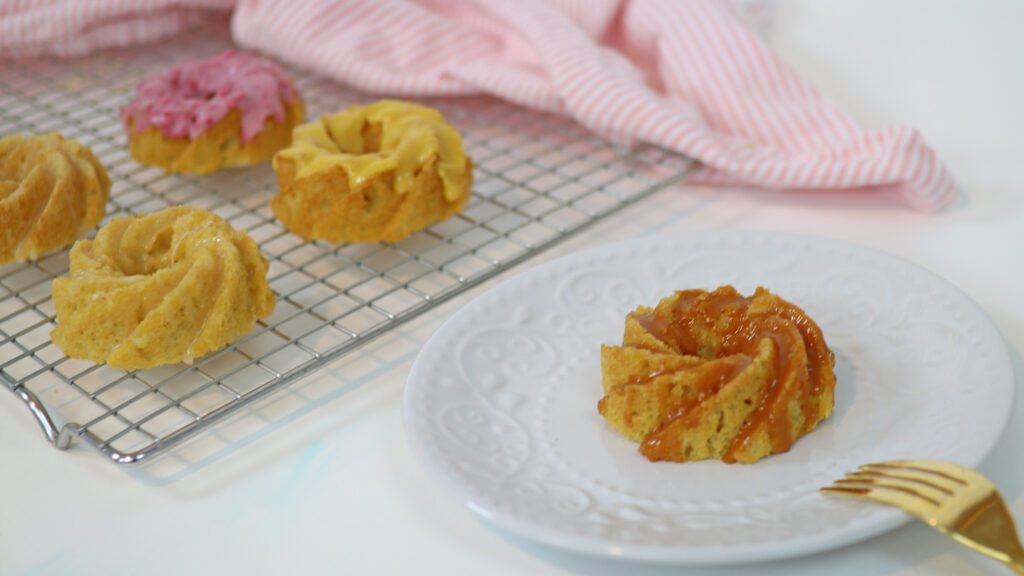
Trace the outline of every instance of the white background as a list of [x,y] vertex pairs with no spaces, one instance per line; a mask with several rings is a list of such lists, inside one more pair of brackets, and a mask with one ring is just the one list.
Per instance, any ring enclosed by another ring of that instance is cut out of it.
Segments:
[[[48,447],[24,407],[10,395],[0,395],[0,574],[303,574],[739,574],[1003,574],[996,564],[979,558],[915,523],[857,546],[796,560],[728,569],[669,569],[620,564],[551,551],[493,532],[446,494],[416,464],[403,437],[400,396],[415,351],[446,317],[469,299],[461,297],[310,378],[153,467],[128,470],[112,466],[80,444],[64,454]],[[905,123],[920,128],[963,186],[963,198],[940,215],[913,214],[890,199],[847,195],[677,188],[665,191],[531,263],[599,243],[646,234],[727,228],[782,230],[842,238],[888,250],[925,266],[959,286],[992,316],[1011,348],[1019,384],[1024,378],[1024,142],[1024,2],[780,0],[774,3],[768,32],[772,46],[806,77],[868,127]],[[1023,393],[1019,393],[1010,429],[982,469],[999,485],[1020,520],[1024,521]]]

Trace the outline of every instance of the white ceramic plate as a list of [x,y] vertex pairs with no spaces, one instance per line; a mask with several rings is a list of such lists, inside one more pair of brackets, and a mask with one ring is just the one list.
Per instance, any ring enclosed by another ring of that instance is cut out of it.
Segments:
[[[821,496],[817,489],[859,464],[897,458],[943,459],[976,466],[1004,430],[1012,403],[1013,379],[1006,346],[989,319],[973,302],[946,281],[904,260],[859,246],[824,239],[765,233],[713,233],[679,237],[642,239],[579,253],[528,270],[475,299],[446,322],[423,348],[411,372],[405,393],[405,424],[410,445],[426,466],[475,512],[496,525],[528,539],[579,552],[655,562],[686,564],[734,563],[802,555],[861,540],[899,525],[906,516],[891,509]],[[639,304],[653,305],[672,290],[733,284],[746,294],[761,284],[803,307],[821,326],[837,360],[836,408],[831,418],[787,452],[750,465],[714,463],[650,463],[600,417],[595,406],[601,395],[599,345],[620,342],[625,314]]]

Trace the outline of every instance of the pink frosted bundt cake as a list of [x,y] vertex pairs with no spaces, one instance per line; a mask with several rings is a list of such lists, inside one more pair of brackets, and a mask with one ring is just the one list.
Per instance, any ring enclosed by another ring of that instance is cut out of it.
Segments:
[[246,165],[269,161],[277,151],[289,145],[293,127],[304,119],[304,106],[292,81],[278,65],[254,55],[235,51],[228,51],[208,59],[183,62],[138,84],[134,100],[121,110],[133,158],[140,163],[159,166],[170,172],[209,173],[223,167]]

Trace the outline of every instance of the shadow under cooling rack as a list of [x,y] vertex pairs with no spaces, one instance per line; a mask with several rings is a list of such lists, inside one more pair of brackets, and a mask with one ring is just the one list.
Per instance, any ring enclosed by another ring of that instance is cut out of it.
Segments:
[[[139,78],[186,58],[209,56],[231,45],[225,30],[210,27],[166,43],[72,60],[0,61],[0,135],[58,131],[91,147],[110,173],[113,183],[107,217],[148,212],[183,203],[211,210],[254,238],[269,261],[269,282],[278,299],[275,312],[239,341],[188,366],[176,365],[128,373],[65,356],[49,339],[55,321],[49,281],[68,272],[67,250],[30,263],[0,267],[0,380],[30,407],[51,442],[62,449],[79,437],[119,464],[142,461],[324,364],[511,267],[572,234],[680,179],[692,164],[686,158],[648,146],[625,156],[567,119],[521,109],[490,98],[425,99],[459,129],[475,166],[474,194],[463,213],[394,244],[332,245],[301,240],[275,220],[268,204],[275,191],[274,173],[266,166],[228,170],[204,177],[171,175],[133,162],[129,156],[117,109],[127,103]],[[307,72],[292,70],[312,118],[371,98]]]

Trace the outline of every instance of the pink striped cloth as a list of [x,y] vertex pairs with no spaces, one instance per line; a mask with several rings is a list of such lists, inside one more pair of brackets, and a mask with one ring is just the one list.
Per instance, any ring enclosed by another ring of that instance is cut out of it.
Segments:
[[852,189],[896,191],[910,207],[924,211],[938,210],[957,196],[955,182],[917,131],[905,126],[866,131],[799,78],[735,17],[730,4],[718,0],[333,0],[0,0],[0,55],[50,52],[67,56],[109,46],[131,44],[170,35],[217,11],[232,9],[231,29],[237,44],[319,72],[366,91],[401,96],[490,94],[524,106],[571,116],[591,130],[623,145],[646,141],[690,155],[706,166],[695,178],[703,183],[803,190]]

